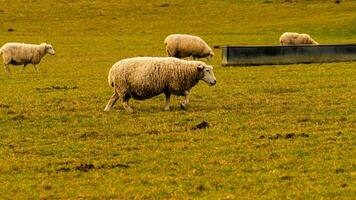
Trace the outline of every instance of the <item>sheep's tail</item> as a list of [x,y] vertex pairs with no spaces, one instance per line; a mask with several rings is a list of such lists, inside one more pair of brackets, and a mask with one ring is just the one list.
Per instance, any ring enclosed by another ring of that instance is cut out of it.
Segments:
[[111,87],[114,87],[114,82],[110,73],[108,77],[108,82]]
[[283,40],[281,36],[279,39],[280,46],[281,44],[283,47]]
[[112,77],[112,69],[110,69],[108,77],[108,84],[112,87],[114,87],[114,81]]

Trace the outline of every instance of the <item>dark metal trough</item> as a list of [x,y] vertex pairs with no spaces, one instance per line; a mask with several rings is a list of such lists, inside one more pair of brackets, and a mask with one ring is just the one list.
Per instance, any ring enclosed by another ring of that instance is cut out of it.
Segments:
[[285,46],[222,46],[222,66],[240,65],[244,66],[255,65],[276,65],[285,64],[308,63],[336,62],[349,61],[356,61],[356,44],[330,44],[326,45],[307,45]]

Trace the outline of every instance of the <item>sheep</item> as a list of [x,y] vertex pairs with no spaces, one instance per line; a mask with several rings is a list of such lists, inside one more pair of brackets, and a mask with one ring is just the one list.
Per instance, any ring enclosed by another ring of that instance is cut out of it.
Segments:
[[27,64],[32,63],[37,72],[38,70],[39,69],[35,66],[40,63],[41,59],[45,56],[46,53],[53,55],[55,54],[55,52],[53,48],[50,44],[43,43],[39,45],[32,44],[16,43],[7,43],[1,47],[0,50],[0,55],[2,55],[6,73],[9,74],[10,70],[9,66],[10,64],[15,65],[23,65],[23,67],[22,72],[23,72]]
[[165,38],[164,43],[166,47],[166,50],[167,56],[172,57],[183,58],[192,56],[194,60],[197,58],[202,58],[206,57],[210,61],[214,55],[214,53],[207,43],[199,37],[190,35],[182,34],[171,34]]
[[216,84],[216,79],[213,72],[213,67],[200,61],[191,61],[170,57],[135,57],[121,60],[113,65],[110,70],[108,76],[109,85],[114,88],[114,93],[111,97],[104,110],[105,111],[109,111],[118,99],[120,99],[125,110],[129,112],[133,112],[133,109],[129,106],[128,102],[131,97],[138,100],[144,100],[158,95],[164,92],[166,100],[164,110],[170,110],[170,98],[171,94],[179,96],[185,96],[184,100],[181,104],[181,108],[185,109],[189,102],[189,94],[192,87],[202,80],[212,86]]
[[282,34],[279,40],[281,45],[289,45],[306,44],[310,44],[316,45],[320,44],[316,42],[310,35],[303,33],[299,34],[299,33],[286,32]]

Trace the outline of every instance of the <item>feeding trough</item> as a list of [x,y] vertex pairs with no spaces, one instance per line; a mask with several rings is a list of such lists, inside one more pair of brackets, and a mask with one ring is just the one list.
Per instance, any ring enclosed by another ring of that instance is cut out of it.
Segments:
[[222,66],[229,66],[237,65],[241,66],[262,65],[298,64],[296,63],[314,63],[333,62],[352,61],[356,61],[356,44],[328,44],[324,45],[305,45],[283,46],[222,46]]

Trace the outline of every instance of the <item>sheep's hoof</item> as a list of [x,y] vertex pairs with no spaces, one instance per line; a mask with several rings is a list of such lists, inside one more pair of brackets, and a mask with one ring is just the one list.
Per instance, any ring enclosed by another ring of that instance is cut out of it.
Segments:
[[106,112],[110,111],[111,107],[108,105],[104,108],[104,112]]
[[182,108],[180,109],[186,110],[187,106],[186,104],[182,103],[181,103],[180,107]]
[[170,107],[165,107],[164,110],[166,111],[170,111]]

